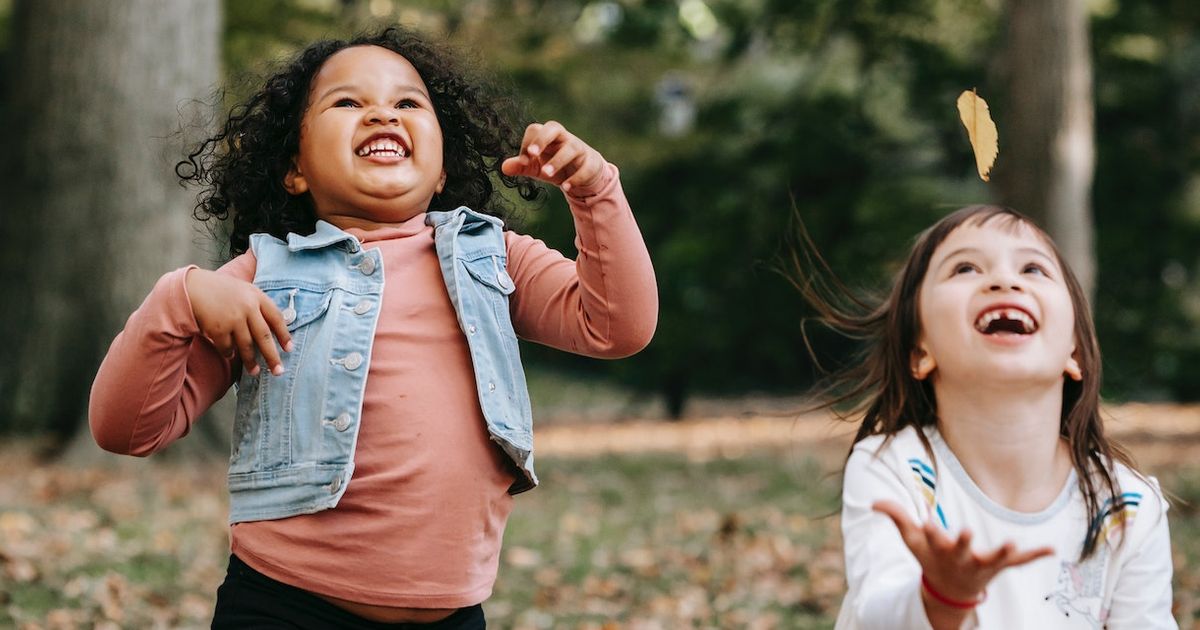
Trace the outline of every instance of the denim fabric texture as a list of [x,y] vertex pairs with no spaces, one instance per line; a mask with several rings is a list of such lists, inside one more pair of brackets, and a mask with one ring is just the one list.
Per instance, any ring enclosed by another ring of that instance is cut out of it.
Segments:
[[[282,353],[285,375],[275,378],[264,366],[255,377],[244,372],[237,386],[237,402],[229,474],[230,522],[277,519],[336,507],[354,471],[354,456],[373,341],[385,282],[380,251],[364,249],[358,239],[327,222],[318,221],[313,235],[289,234],[286,242],[265,234],[252,234],[250,246],[258,262],[254,282],[279,308],[292,336],[294,351]],[[428,212],[425,222],[434,228],[434,241],[443,278],[470,350],[479,400],[490,435],[522,474],[509,490],[515,494],[535,487],[530,402],[507,301],[515,286],[507,271],[507,256],[501,220],[462,207],[450,212]]]

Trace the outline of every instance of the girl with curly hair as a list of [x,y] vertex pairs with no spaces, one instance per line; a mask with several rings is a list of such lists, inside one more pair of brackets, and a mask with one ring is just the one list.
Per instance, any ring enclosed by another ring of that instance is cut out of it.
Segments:
[[[213,627],[483,628],[482,606],[496,579],[501,541],[513,495],[536,486],[529,400],[517,346],[518,337],[588,356],[614,358],[634,354],[650,341],[658,314],[652,265],[612,164],[557,122],[517,126],[512,102],[456,64],[453,55],[401,29],[390,28],[347,41],[319,41],[303,51],[230,115],[222,128],[176,167],[182,179],[206,186],[196,208],[199,218],[231,219],[230,261],[215,272],[192,266],[165,274],[113,343],[91,390],[90,423],[97,442],[111,452],[148,456],[186,434],[197,417],[236,383],[238,396],[229,472],[231,552],[228,574],[218,591]],[[494,183],[515,189],[526,200],[536,197],[534,178],[561,188],[576,222],[578,257],[573,261],[538,240],[504,229],[505,206]]]

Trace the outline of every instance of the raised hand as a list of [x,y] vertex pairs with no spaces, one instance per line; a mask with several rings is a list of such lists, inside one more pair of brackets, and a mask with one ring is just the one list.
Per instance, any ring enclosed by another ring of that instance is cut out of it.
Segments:
[[551,121],[544,123],[535,123],[527,126],[519,155],[508,158],[501,164],[502,172],[510,176],[521,176],[533,178],[553,184],[568,192],[575,188],[585,188],[598,182],[604,170],[605,160],[600,153],[569,132],[558,122]]
[[966,529],[953,538],[930,519],[922,525],[910,520],[901,506],[891,501],[879,501],[872,505],[873,509],[889,517],[897,527],[902,539],[922,567],[924,584],[922,591],[928,617],[934,627],[956,627],[966,616],[973,604],[983,601],[987,584],[1002,570],[1029,562],[1053,554],[1053,548],[1046,547],[1019,552],[1011,541],[991,551],[977,553],[971,549],[971,533]]
[[293,345],[283,317],[277,306],[258,288],[251,283],[202,269],[192,269],[187,274],[185,282],[194,315],[202,334],[227,358],[239,357],[249,374],[258,375],[259,367],[256,359],[256,350],[261,353],[273,374],[280,375],[284,370],[278,348],[282,347],[287,351],[292,351]]

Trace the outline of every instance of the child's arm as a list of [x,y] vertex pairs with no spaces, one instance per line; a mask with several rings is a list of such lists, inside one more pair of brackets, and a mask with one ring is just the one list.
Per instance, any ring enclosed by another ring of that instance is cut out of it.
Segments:
[[[1124,543],[1129,546],[1124,552],[1130,556],[1119,567],[1109,616],[1104,627],[1114,630],[1158,630],[1179,628],[1172,614],[1172,558],[1167,513],[1167,504],[1156,484],[1143,493],[1144,499],[1138,511],[1134,529],[1138,538],[1132,537]],[[1147,524],[1145,530],[1136,526]]]
[[957,536],[952,536],[937,526],[932,518],[925,519],[923,525],[911,520],[901,507],[893,502],[885,500],[874,503],[873,509],[886,515],[893,521],[904,543],[916,558],[922,568],[921,597],[929,623],[937,630],[959,629],[970,615],[972,606],[983,601],[987,585],[999,572],[1053,554],[1054,550],[1049,547],[1019,551],[1011,541],[995,549],[979,553],[971,549],[971,531],[963,529]]
[[1049,547],[1020,552],[1011,543],[982,553],[972,551],[970,531],[952,536],[936,525],[933,519],[917,510],[910,493],[895,471],[864,449],[855,451],[847,463],[843,491],[843,530],[846,552],[846,569],[851,595],[846,601],[842,615],[853,619],[852,628],[960,628],[972,618],[971,604],[981,600],[987,584],[1002,570],[1029,562],[1053,553]]
[[516,332],[523,338],[575,353],[604,358],[618,358],[634,354],[648,344],[656,328],[658,307],[657,289],[649,254],[620,185],[617,169],[596,151],[558,125],[552,122],[528,127],[521,155],[505,161],[505,173],[535,177],[562,187],[575,221],[578,256],[574,262],[532,237],[507,233],[508,270],[517,286],[510,305]]
[[839,614],[837,627],[859,630],[882,629],[931,629],[924,610],[920,588],[921,567],[904,543],[896,527],[883,515],[873,510],[872,505],[882,499],[901,501],[911,516],[918,519],[924,506],[913,501],[905,481],[871,449],[862,446],[856,448],[846,463],[843,484],[841,522],[848,592]]
[[[189,431],[193,421],[227,391],[235,376],[231,353],[219,351],[205,336],[222,337],[216,327],[226,327],[224,341],[229,342],[232,328],[224,319],[209,315],[205,329],[198,324],[193,302],[198,306],[213,297],[226,300],[203,285],[207,283],[253,286],[246,281],[254,276],[254,260],[250,254],[236,259],[215,273],[189,267],[163,275],[140,307],[130,316],[123,331],[115,339],[99,370],[92,389],[89,410],[89,422],[97,443],[107,450],[123,454],[146,455],[160,450]],[[197,296],[191,296],[188,290],[196,290]]]

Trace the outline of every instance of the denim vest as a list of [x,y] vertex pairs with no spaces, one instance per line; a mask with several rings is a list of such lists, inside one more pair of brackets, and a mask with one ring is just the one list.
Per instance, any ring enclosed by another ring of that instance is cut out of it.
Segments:
[[[258,261],[254,282],[280,309],[294,342],[293,352],[281,354],[286,372],[277,378],[264,368],[254,377],[243,371],[239,384],[228,482],[231,497],[230,522],[277,519],[331,508],[337,504],[354,472],[354,458],[371,352],[384,286],[384,270],[378,249],[365,250],[355,237],[326,222],[318,221],[312,235],[289,234],[286,242],[265,234],[251,235],[250,246]],[[450,212],[427,212],[425,223],[434,227],[435,246],[443,277],[471,355],[478,397],[489,434],[521,473],[509,491],[515,494],[535,487],[530,402],[509,310],[509,296],[515,287],[506,269],[507,256],[501,220],[462,207]]]

